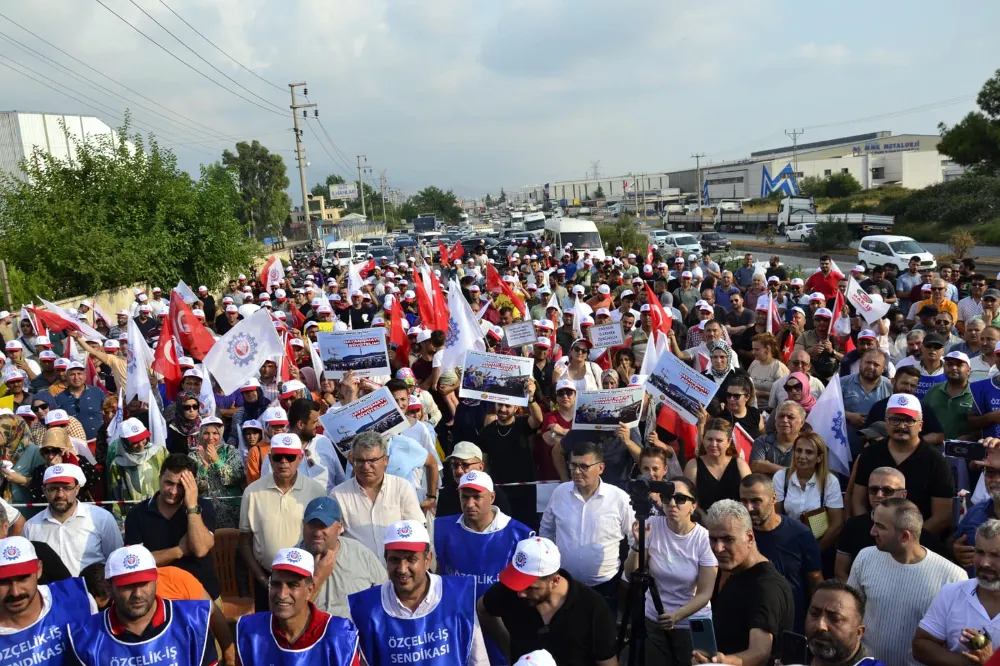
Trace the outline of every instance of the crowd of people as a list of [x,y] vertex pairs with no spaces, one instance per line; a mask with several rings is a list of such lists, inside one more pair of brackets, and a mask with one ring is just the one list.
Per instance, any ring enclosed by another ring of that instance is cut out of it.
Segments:
[[[813,274],[795,278],[774,256],[765,266],[748,255],[730,272],[710,256],[609,251],[608,257],[531,240],[496,264],[482,246],[436,253],[408,250],[353,266],[309,251],[296,253],[279,281],[240,274],[219,292],[201,286],[190,303],[193,316],[216,341],[263,308],[286,343],[282,358],[269,358],[231,394],[185,349],[178,387],[150,369],[151,390],[126,401],[132,335],[156,349],[171,311],[170,296],[155,286],[110,320],[88,299],[67,312],[79,325],[56,326],[32,307],[0,315],[4,347],[1,402],[0,649],[26,663],[149,663],[206,664],[617,664],[619,623],[642,624],[646,665],[699,663],[927,666],[988,662],[1000,622],[1000,431],[1000,293],[970,260],[932,270],[914,257],[905,273],[886,265],[842,273],[827,255]],[[681,429],[671,408],[647,395],[637,421],[590,431],[573,426],[579,393],[642,386],[658,353],[673,353],[717,387],[711,403],[686,415],[695,424]],[[465,397],[461,365],[444,361],[456,334],[426,301],[457,290],[474,318],[481,351],[532,359],[524,407]],[[391,375],[328,379],[318,358],[318,337],[327,331],[385,328]],[[360,432],[344,442],[320,420],[385,387],[408,421],[400,433]],[[839,381],[851,463],[848,474],[834,468],[830,444],[808,424],[809,415],[830,383]],[[234,584],[256,611],[229,622],[213,557],[225,528],[239,531]],[[867,323],[843,297],[851,277],[889,312]],[[650,515],[640,536],[633,479],[666,483],[647,497]],[[647,571],[655,583],[638,606],[627,604],[628,581],[635,570]],[[595,347],[590,327],[620,323],[623,343]],[[504,326],[531,320],[536,342],[510,345]]]

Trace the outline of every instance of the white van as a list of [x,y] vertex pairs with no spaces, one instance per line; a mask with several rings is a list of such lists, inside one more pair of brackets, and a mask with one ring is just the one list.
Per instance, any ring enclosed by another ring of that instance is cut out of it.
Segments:
[[350,241],[333,241],[328,243],[326,247],[326,259],[331,259],[336,258],[349,261],[353,259],[354,251],[354,244]]
[[567,244],[572,244],[572,248],[581,252],[588,251],[595,260],[603,260],[605,256],[604,246],[595,222],[588,220],[560,217],[554,217],[545,221],[544,242],[552,246],[553,255],[560,258]]
[[920,267],[933,270],[937,268],[935,257],[912,238],[898,235],[873,235],[862,238],[858,251],[859,264],[865,267],[866,271],[872,266],[888,264],[894,264],[900,272],[907,270],[910,258],[916,256],[920,258]]
[[528,212],[523,218],[524,231],[529,232],[536,236],[541,236],[545,227],[546,215],[542,212]]

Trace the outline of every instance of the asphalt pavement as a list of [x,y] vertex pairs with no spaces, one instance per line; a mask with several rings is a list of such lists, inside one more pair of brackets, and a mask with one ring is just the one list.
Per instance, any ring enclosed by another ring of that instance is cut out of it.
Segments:
[[[1000,259],[1000,247],[994,246],[976,246],[968,252],[968,256],[979,258],[991,258]],[[936,255],[952,254],[949,246],[945,243],[933,243],[921,242],[920,244],[928,251]],[[735,243],[739,240],[748,240],[753,241],[758,240],[756,236],[749,234],[729,233],[725,235]],[[857,249],[859,245],[859,241],[852,241],[851,247]],[[808,247],[803,243],[803,251],[808,253]],[[778,242],[784,242],[784,238],[778,238]]]

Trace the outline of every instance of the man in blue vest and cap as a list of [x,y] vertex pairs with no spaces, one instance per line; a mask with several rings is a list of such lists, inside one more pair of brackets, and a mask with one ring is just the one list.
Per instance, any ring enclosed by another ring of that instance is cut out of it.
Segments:
[[105,577],[110,585],[111,602],[104,612],[69,624],[70,646],[81,666],[106,666],[110,664],[151,664],[162,663],[180,666],[212,666],[217,663],[214,643],[209,632],[210,600],[175,601],[164,599],[157,594],[157,567],[152,553],[142,545],[132,545],[113,550],[105,566]]
[[422,522],[414,520],[402,520],[388,526],[383,536],[389,581],[380,586],[350,595],[348,599],[352,617],[357,623],[363,655],[370,666],[390,666],[403,663],[418,663],[428,666],[489,666],[489,660],[476,614],[476,584],[473,578],[466,576],[440,576],[430,572],[433,557],[430,550],[430,537]]
[[31,543],[22,536],[0,539],[0,653],[7,664],[7,655],[15,654],[14,660],[41,666],[57,666],[75,663],[69,652],[69,643],[66,624],[98,612],[96,603],[88,593],[81,578],[71,578],[46,585],[37,584],[43,568]]
[[[530,528],[504,514],[494,506],[494,485],[490,476],[482,471],[470,471],[461,477],[458,487],[462,515],[436,518],[434,526],[434,540],[439,572],[448,575],[461,575],[475,577],[478,598],[499,580],[499,573],[510,563],[518,542],[530,536]],[[496,666],[507,663],[494,641],[488,640],[487,645],[491,663]]]
[[236,626],[237,666],[268,666],[276,663],[285,666],[303,666],[307,664],[322,664],[332,666],[362,666],[357,630],[351,620],[333,616],[318,609],[310,600],[315,590],[314,571],[314,558],[309,552],[298,548],[281,548],[277,553],[272,565],[268,584],[269,610],[240,618]]

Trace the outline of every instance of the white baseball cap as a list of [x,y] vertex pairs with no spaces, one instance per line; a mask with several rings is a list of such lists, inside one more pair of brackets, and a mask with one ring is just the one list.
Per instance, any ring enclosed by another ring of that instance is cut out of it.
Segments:
[[542,577],[551,575],[559,571],[561,563],[560,553],[555,543],[544,537],[535,536],[518,542],[512,561],[503,569],[499,575],[500,582],[513,591],[520,592]]
[[877,334],[873,330],[869,329],[863,329],[858,335],[858,339],[868,339],[877,340]]
[[261,388],[259,381],[255,378],[250,378],[243,383],[239,388],[240,392],[256,390],[256,389]]
[[802,286],[804,285],[804,281],[800,278],[792,278],[790,282],[791,287],[792,286]]
[[150,434],[146,427],[137,418],[129,418],[122,422],[121,427],[122,436],[130,442],[134,443],[149,438]]
[[557,666],[556,662],[550,653],[547,650],[541,649],[522,655],[513,666]]
[[270,407],[264,411],[260,420],[266,425],[288,425],[288,419],[287,414],[283,408],[279,407]]
[[272,563],[271,569],[291,572],[308,578],[314,575],[314,556],[305,550],[297,548],[283,548],[279,549]]
[[64,463],[47,467],[43,477],[43,484],[54,483],[69,483],[76,481],[81,487],[85,485],[86,479],[80,467],[72,464]]
[[538,337],[535,344],[542,348],[551,348],[552,346],[551,340],[549,338],[542,336],[543,337]]
[[292,397],[297,391],[308,390],[304,383],[298,380],[290,380],[283,383],[280,398],[285,399]]
[[430,543],[429,533],[422,522],[414,520],[403,520],[392,523],[384,530],[384,549],[389,550],[403,550],[421,552],[425,551]]
[[299,436],[293,433],[280,433],[271,438],[271,443],[270,454],[279,454],[302,455],[303,451],[302,444]]
[[971,365],[969,357],[965,353],[958,351],[951,351],[944,356],[944,360],[957,360],[963,362],[967,365]]
[[431,330],[424,329],[418,332],[416,339],[416,343],[422,343],[431,339],[432,334]]
[[576,392],[576,384],[572,381],[568,379],[561,379],[556,385],[555,389],[557,393],[563,390],[571,390]]
[[814,318],[820,317],[824,317],[832,320],[833,315],[831,311],[827,308],[821,307],[816,310],[814,314]]
[[610,294],[610,287],[606,284],[601,284],[598,288],[598,292],[603,295],[607,295]]
[[46,426],[50,426],[67,425],[69,422],[69,417],[67,411],[60,409],[51,409],[46,415],[45,422]]
[[12,536],[0,540],[0,579],[12,578],[37,573],[39,564],[35,549],[29,540],[21,536]]
[[120,586],[153,581],[157,579],[158,575],[155,559],[151,552],[145,547],[141,545],[132,545],[119,548],[110,555],[105,566],[105,578],[114,584]]
[[922,407],[920,401],[915,396],[907,394],[893,394],[888,400],[886,407],[886,415],[897,414],[901,414],[909,416],[915,419],[922,419]]
[[486,473],[482,471],[470,471],[463,475],[460,480],[458,485],[458,489],[467,488],[485,492],[494,492],[494,485],[490,476]]

